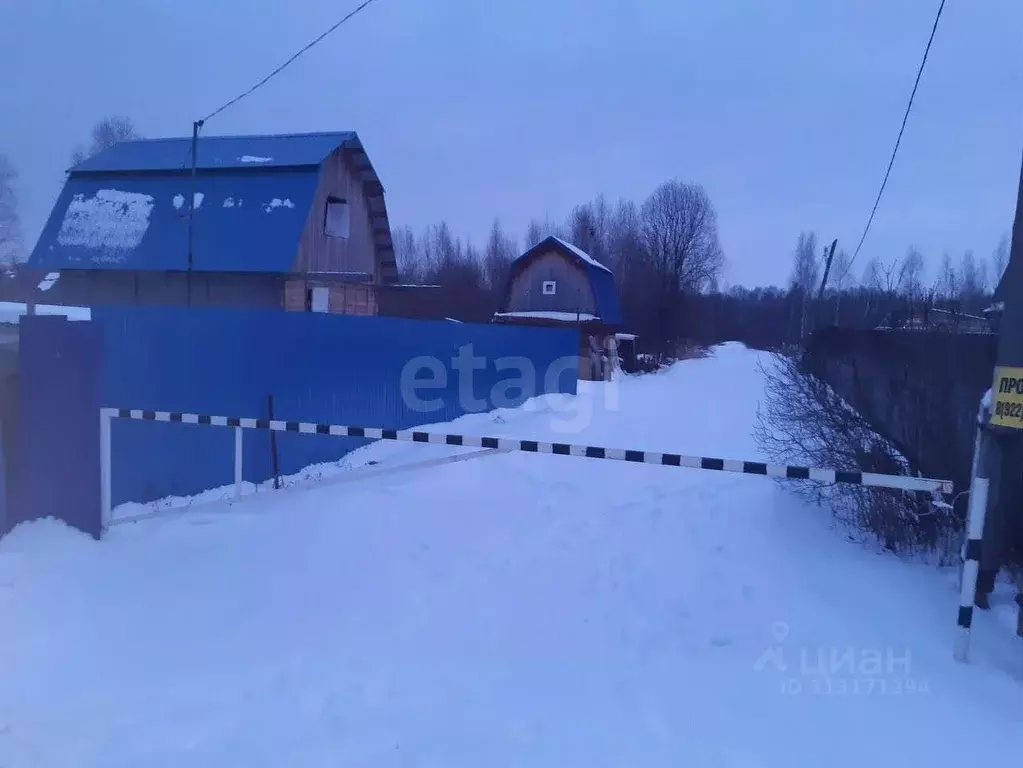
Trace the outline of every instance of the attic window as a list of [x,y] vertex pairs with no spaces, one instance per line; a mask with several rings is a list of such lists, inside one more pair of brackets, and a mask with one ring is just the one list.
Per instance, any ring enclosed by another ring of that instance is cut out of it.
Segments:
[[348,203],[343,199],[332,196],[327,199],[325,214],[324,227],[325,234],[329,237],[348,239],[350,231],[350,212]]
[[556,295],[556,281],[549,280],[547,281],[543,281],[542,286],[542,295]]

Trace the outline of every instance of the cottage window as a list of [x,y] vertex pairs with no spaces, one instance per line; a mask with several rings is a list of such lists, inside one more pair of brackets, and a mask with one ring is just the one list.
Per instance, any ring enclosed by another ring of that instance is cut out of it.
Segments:
[[329,197],[326,204],[324,228],[325,234],[329,237],[348,239],[350,230],[350,212],[348,203],[340,198]]
[[556,281],[549,280],[547,281],[543,281],[542,286],[542,291],[543,295],[556,295]]

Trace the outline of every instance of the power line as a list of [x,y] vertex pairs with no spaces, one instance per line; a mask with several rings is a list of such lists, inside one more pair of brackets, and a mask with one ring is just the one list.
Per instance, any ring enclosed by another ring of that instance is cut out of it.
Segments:
[[913,104],[914,100],[942,12],[945,6],[945,0],[941,0],[932,27],[929,38],[920,63],[894,148],[881,185],[872,209],[861,237],[852,257],[846,267],[844,274],[847,274],[858,255],[868,233],[877,210],[894,164]]
[[209,114],[198,123],[203,124],[235,104],[261,87],[291,64],[302,55],[312,48],[354,16],[371,4],[375,0],[365,0],[361,4],[289,58],[269,74],[246,91],[240,94]]

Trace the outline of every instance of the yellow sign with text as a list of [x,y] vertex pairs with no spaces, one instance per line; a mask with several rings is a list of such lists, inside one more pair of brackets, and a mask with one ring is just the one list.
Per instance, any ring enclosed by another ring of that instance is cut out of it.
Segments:
[[997,426],[1023,429],[1023,368],[1017,367],[996,367],[995,371],[990,421],[993,426]]

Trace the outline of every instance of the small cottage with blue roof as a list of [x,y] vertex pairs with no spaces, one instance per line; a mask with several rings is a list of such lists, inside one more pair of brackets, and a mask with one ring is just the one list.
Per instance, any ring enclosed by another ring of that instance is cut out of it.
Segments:
[[105,304],[236,306],[376,315],[376,288],[398,282],[383,187],[356,133],[350,132],[280,135],[199,137],[194,164],[191,137],[121,142],[73,168],[26,267],[60,276],[46,296],[50,303],[91,306]]
[[615,332],[622,329],[623,321],[618,291],[612,271],[588,254],[565,240],[552,235],[532,247],[513,262],[501,306],[493,318],[494,322],[553,327],[578,327],[580,334],[580,377],[593,378],[595,359],[603,350],[612,361],[617,357]]

